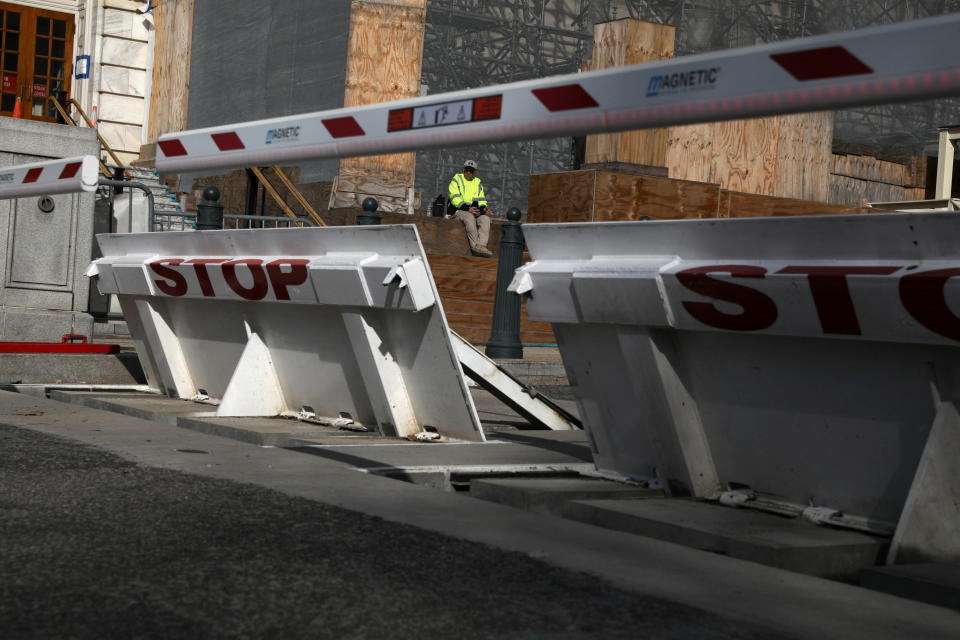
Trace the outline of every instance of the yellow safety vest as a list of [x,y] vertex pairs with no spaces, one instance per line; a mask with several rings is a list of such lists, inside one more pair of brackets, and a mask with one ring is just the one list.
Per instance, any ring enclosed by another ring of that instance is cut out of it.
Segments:
[[450,204],[457,208],[462,204],[471,204],[476,198],[479,205],[487,206],[487,203],[481,181],[476,175],[472,180],[466,180],[464,173],[457,173],[449,183],[448,190]]

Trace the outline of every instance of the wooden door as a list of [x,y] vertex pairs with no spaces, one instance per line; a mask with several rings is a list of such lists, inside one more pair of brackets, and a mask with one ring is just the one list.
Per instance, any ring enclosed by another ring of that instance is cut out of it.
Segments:
[[69,14],[0,2],[0,105],[0,115],[13,116],[18,96],[21,100],[21,118],[55,122],[56,111],[48,98],[62,90],[69,94],[72,77],[72,62],[74,27],[74,17]]

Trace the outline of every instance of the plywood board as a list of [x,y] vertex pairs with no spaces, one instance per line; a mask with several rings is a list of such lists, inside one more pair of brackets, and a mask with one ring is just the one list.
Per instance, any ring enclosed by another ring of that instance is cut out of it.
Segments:
[[773,186],[768,195],[820,202],[829,202],[831,162],[832,158],[833,112],[802,113],[777,116],[779,121]]
[[867,213],[871,210],[862,207],[828,204],[789,198],[782,198],[753,194],[729,192],[729,217],[739,218],[746,217],[770,217],[808,215]]
[[829,202],[836,204],[855,206],[864,206],[870,202],[890,202],[925,199],[925,188],[906,187],[869,180],[865,180],[831,173],[829,188]]
[[675,127],[670,129],[665,163],[672,178],[718,183],[724,188],[733,191],[824,202],[828,201],[833,119],[831,112],[794,114]]
[[593,220],[594,199],[598,172],[589,170],[530,175],[528,195],[528,223],[546,222],[583,222]]
[[[599,23],[594,26],[593,51],[590,68],[594,70],[673,58],[676,29],[672,26],[628,18],[609,22]],[[660,166],[664,165],[667,145],[667,130],[663,129],[645,130],[587,136],[585,161],[589,163],[608,162],[624,162]]]
[[612,172],[597,172],[593,221],[637,220],[644,216],[654,219],[711,218],[718,216],[720,188],[714,184],[621,174]]
[[187,120],[190,77],[194,0],[156,3],[153,12],[156,31],[154,40],[153,65],[148,123],[148,141],[152,143],[162,134],[179,131],[187,128]]
[[719,185],[609,171],[583,170],[546,174],[537,174],[530,176],[528,222],[572,222],[636,220],[644,216],[654,219],[704,218],[717,217],[720,204],[720,190]]
[[[344,103],[344,107],[383,102],[419,96],[421,73],[422,49],[426,11],[426,0],[394,0],[390,2],[366,2],[354,0],[351,4]],[[413,186],[415,154],[405,153],[358,158],[346,158],[340,161],[340,174],[356,173],[360,170],[372,171],[406,180],[409,187]]]
[[831,156],[831,173],[857,179],[874,181],[901,186],[914,186],[912,166],[883,160],[872,156],[836,153]]
[[668,144],[665,162],[671,177],[677,179],[717,183],[724,188],[736,191],[772,195],[776,178],[777,162],[777,145],[781,120],[777,117],[739,120],[675,127],[669,129]]

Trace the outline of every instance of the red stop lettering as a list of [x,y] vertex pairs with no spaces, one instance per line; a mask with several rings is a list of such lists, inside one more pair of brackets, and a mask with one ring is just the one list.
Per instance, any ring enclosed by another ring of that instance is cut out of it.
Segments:
[[182,274],[164,265],[179,265],[185,261],[181,258],[170,258],[166,259],[160,259],[150,262],[149,266],[154,273],[164,279],[153,281],[159,290],[167,295],[178,297],[186,294],[188,287],[186,280]]
[[690,315],[706,325],[721,329],[740,331],[753,331],[765,329],[772,325],[777,319],[778,311],[774,301],[768,296],[757,290],[741,285],[714,279],[707,275],[713,273],[728,273],[733,277],[754,278],[764,278],[767,271],[764,267],[743,265],[717,265],[683,270],[676,274],[678,281],[687,288],[702,295],[733,303],[742,307],[743,311],[739,314],[729,314],[719,311],[713,303],[683,301],[682,305]]
[[[277,300],[289,300],[290,296],[287,287],[303,284],[307,280],[308,274],[307,265],[310,260],[302,259],[277,259],[267,264],[266,269]],[[290,271],[283,271],[282,266],[290,266]]]
[[226,258],[215,259],[200,258],[187,261],[187,264],[192,264],[200,286],[202,294],[206,297],[215,297],[216,293],[213,289],[212,285],[206,265],[211,264],[219,264],[227,261]]
[[900,269],[900,266],[787,266],[776,273],[781,274],[807,274],[811,292],[821,325],[823,333],[834,334],[861,335],[861,330],[846,279],[846,275],[888,275]]
[[954,340],[960,340],[960,319],[949,308],[946,301],[944,288],[948,280],[952,277],[960,275],[960,268],[950,268],[917,273],[905,276],[900,281],[899,292],[902,303],[907,310],[921,325],[938,334]]
[[[247,300],[262,300],[268,292],[268,281],[262,267],[263,261],[259,259],[240,259],[226,262],[222,265],[222,269],[225,281],[238,295]],[[250,288],[245,287],[238,281],[235,268],[240,265],[247,265],[254,281]]]

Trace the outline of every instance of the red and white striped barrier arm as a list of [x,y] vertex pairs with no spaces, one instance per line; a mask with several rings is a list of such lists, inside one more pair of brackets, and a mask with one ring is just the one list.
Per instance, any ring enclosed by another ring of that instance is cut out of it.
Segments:
[[96,190],[99,178],[98,161],[94,156],[81,156],[14,166],[0,167],[0,199],[4,199],[85,191],[91,192]]
[[650,128],[693,123],[940,97],[960,94],[960,13],[929,19],[644,64],[548,78],[398,101],[194,130],[162,136],[158,141],[157,166],[161,171],[185,171],[288,163],[323,158],[360,156],[501,141]]

